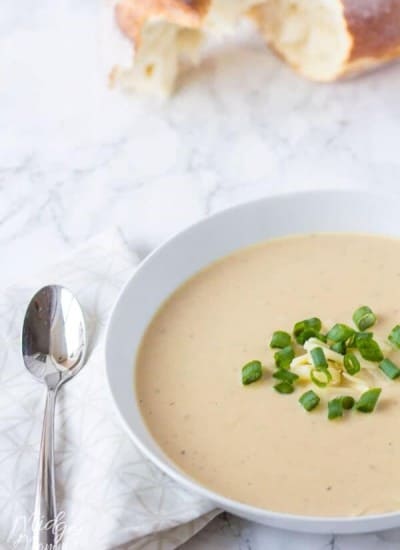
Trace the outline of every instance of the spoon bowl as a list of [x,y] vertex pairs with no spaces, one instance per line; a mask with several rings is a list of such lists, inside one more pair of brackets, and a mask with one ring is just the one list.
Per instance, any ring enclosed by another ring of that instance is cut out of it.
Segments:
[[23,327],[22,345],[24,362],[27,368],[37,380],[53,387],[62,383],[76,374],[83,366],[86,347],[86,335],[84,319],[79,303],[69,290],[59,285],[50,285],[42,288],[34,295],[27,309]]

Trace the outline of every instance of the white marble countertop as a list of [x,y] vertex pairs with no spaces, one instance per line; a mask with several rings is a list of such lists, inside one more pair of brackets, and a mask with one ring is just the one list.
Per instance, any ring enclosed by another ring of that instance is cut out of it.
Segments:
[[[108,91],[101,69],[98,24],[99,0],[27,1],[2,4],[0,19],[0,243],[2,258],[0,281],[3,286],[52,261],[83,241],[112,225],[119,225],[127,242],[143,256],[174,232],[208,214],[238,202],[289,189],[357,186],[394,188],[400,181],[400,65],[394,65],[360,79],[331,85],[318,85],[302,80],[268,52],[262,44],[246,37],[222,45],[216,53],[183,77],[178,94],[165,104]],[[400,532],[356,537],[307,536],[267,529],[229,516],[217,519],[185,548],[318,550],[325,548],[340,550],[393,550],[399,548]]]

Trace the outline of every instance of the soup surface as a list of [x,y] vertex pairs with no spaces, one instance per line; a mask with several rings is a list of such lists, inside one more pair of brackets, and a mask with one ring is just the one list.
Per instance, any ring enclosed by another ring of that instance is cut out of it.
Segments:
[[[274,330],[291,330],[295,321],[314,316],[320,317],[326,327],[338,322],[351,323],[352,312],[360,305],[367,304],[377,313],[379,320],[373,332],[386,337],[395,324],[400,323],[400,241],[383,237],[348,234],[319,234],[291,237],[270,241],[241,250],[211,265],[187,281],[162,306],[147,329],[138,355],[136,369],[136,389],[143,415],[150,431],[165,453],[186,473],[214,491],[247,504],[287,513],[323,516],[349,516],[392,511],[400,509],[400,379],[393,381],[378,373],[382,393],[376,409],[371,415],[353,411],[341,419],[329,421],[322,389],[320,406],[308,414],[297,402],[304,389],[298,389],[291,395],[281,395],[273,390],[274,381],[268,373],[263,380],[245,387],[241,383],[241,366],[252,359],[260,359],[264,365],[273,365],[273,350],[269,349],[270,337]],[[393,352],[390,359],[400,363],[400,352]]]

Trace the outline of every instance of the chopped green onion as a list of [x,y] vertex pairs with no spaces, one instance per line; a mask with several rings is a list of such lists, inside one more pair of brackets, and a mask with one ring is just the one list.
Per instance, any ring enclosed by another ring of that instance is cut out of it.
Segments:
[[281,331],[275,331],[272,336],[271,342],[270,343],[270,347],[273,348],[284,348],[290,345],[291,343],[291,336],[287,332]]
[[293,359],[295,355],[292,347],[291,346],[287,346],[275,353],[274,356],[275,362],[277,367],[280,368],[288,369],[290,366],[290,364]]
[[278,393],[285,394],[290,394],[294,392],[294,388],[293,385],[288,382],[282,381],[274,386],[274,388]]
[[327,368],[323,369],[319,369],[315,368],[310,371],[310,377],[313,383],[319,387],[321,388],[325,388],[329,383],[332,379],[332,375],[331,374]]
[[360,363],[357,358],[354,354],[349,352],[344,357],[344,367],[348,374],[353,375],[354,375],[360,371],[361,367]]
[[247,385],[252,383],[258,380],[262,377],[262,366],[261,362],[257,360],[253,360],[248,363],[242,367],[242,384]]
[[376,321],[376,317],[372,310],[367,306],[362,306],[355,311],[353,315],[353,321],[357,328],[361,331],[363,331],[374,325]]
[[349,339],[347,342],[347,348],[355,348],[356,346],[357,333],[354,333]]
[[296,374],[286,369],[278,369],[273,375],[274,378],[287,382],[291,384],[297,380],[298,380],[299,376]]
[[295,336],[307,329],[311,329],[317,331],[317,332],[321,330],[322,324],[321,320],[315,317],[307,319],[306,319],[296,323],[293,332]]
[[373,337],[373,333],[369,332],[356,332],[354,331],[352,335],[351,335],[346,343],[347,348],[352,348],[356,347],[357,343],[358,340],[367,339],[372,339]]
[[343,409],[348,410],[352,409],[355,403],[355,401],[353,397],[351,396],[344,396],[341,398]]
[[328,340],[332,340],[334,342],[344,342],[350,338],[354,334],[355,330],[344,324],[336,324],[328,331],[327,336]]
[[307,329],[304,331],[298,336],[296,342],[303,346],[305,342],[311,338],[315,338],[319,340],[324,343],[326,343],[327,339],[325,335],[312,329]]
[[346,345],[344,341],[340,341],[342,342],[336,342],[330,346],[330,349],[334,351],[343,355],[346,353]]
[[342,398],[334,398],[328,402],[328,419],[331,420],[343,416],[343,405]]
[[331,420],[343,416],[343,410],[349,410],[353,408],[355,401],[352,396],[344,396],[335,398],[328,402],[328,418]]
[[386,358],[379,364],[379,368],[385,373],[387,377],[393,380],[399,377],[400,375],[400,370],[390,359]]
[[358,332],[354,334],[355,341],[355,345],[357,345],[357,342],[364,341],[372,340],[373,338],[373,333],[371,332]]
[[300,334],[295,337],[297,343],[301,345],[305,345],[304,344],[309,338],[314,337],[316,333],[314,330],[310,329],[308,330],[302,331]]
[[317,369],[326,369],[328,368],[328,364],[323,350],[321,347],[316,347],[310,351],[311,358],[314,366]]
[[305,392],[299,399],[300,404],[309,412],[312,410],[319,404],[320,400],[319,396],[312,390],[308,390],[310,391]]
[[368,413],[373,411],[379,398],[381,392],[381,388],[373,388],[363,393],[355,405],[355,408],[361,412]]
[[392,330],[388,338],[389,340],[395,347],[400,348],[400,325],[396,325]]
[[308,338],[312,337],[317,336],[320,332],[322,325],[320,319],[316,318],[310,318],[296,323],[294,326],[293,333],[297,343],[303,345]]
[[376,362],[382,361],[384,357],[382,352],[377,342],[370,337],[363,335],[362,338],[360,334],[356,337],[356,346],[360,353],[363,358],[369,361]]

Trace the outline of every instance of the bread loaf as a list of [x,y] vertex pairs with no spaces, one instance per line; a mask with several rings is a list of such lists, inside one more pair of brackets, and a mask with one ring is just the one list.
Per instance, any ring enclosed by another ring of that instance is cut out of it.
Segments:
[[118,81],[123,87],[161,95],[169,95],[173,90],[181,63],[186,60],[195,63],[204,36],[210,34],[220,36],[233,30],[238,19],[252,7],[266,0],[119,0],[115,8],[116,21],[122,32],[133,44],[132,64],[128,67],[115,66],[110,75],[111,85]]
[[400,0],[118,0],[115,9],[116,21],[121,31],[133,44],[132,63],[126,67],[115,66],[111,74],[111,83],[119,82],[125,88],[168,96],[173,90],[180,67],[185,60],[195,63],[204,35],[220,35],[234,30],[237,19],[247,14],[255,23],[266,40],[279,55],[304,76],[319,81],[330,81],[346,75],[375,67],[400,55]]
[[400,56],[400,0],[266,0],[263,4],[252,9],[251,14],[263,35],[274,50],[304,76],[319,81],[330,81],[346,75],[369,69]]

